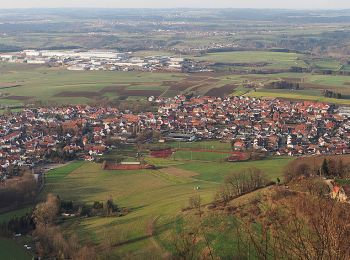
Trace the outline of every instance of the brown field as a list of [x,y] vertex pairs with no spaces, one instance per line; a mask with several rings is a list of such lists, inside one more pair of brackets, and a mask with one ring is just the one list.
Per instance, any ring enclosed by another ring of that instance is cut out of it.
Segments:
[[227,84],[219,88],[213,88],[208,91],[205,95],[209,96],[213,96],[220,97],[231,94],[236,87],[237,89],[237,85],[233,84]]
[[126,85],[122,84],[124,85],[117,85],[105,87],[98,92],[102,94],[114,92],[118,92],[118,91],[127,87],[131,85],[129,84],[124,84]]
[[29,100],[35,97],[27,96],[16,96],[12,95],[14,96],[7,96],[2,98],[15,100],[22,101]]
[[199,83],[195,82],[184,80],[185,81],[181,81],[171,85],[170,86],[169,90],[179,91],[183,91],[198,84]]

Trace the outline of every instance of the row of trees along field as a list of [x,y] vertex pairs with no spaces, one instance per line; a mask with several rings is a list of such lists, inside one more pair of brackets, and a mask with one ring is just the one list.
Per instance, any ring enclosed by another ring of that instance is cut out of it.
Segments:
[[329,98],[333,98],[340,99],[342,98],[342,94],[338,92],[336,92],[329,90],[324,90],[323,93],[324,96]]
[[224,182],[220,187],[216,194],[216,200],[226,203],[233,199],[266,186],[274,184],[274,182],[269,182],[266,178],[261,170],[256,168],[249,168],[239,172],[235,172],[225,177]]
[[345,178],[349,177],[350,170],[350,166],[344,163],[343,159],[336,159],[328,158],[330,159],[325,158],[322,162],[322,164],[316,164],[311,161],[307,162],[297,160],[290,162],[284,170],[284,176],[286,183],[296,179],[304,178],[308,178],[317,176],[321,176],[329,178]]
[[6,180],[0,184],[0,210],[4,210],[18,207],[25,204],[33,202],[37,194],[38,190],[38,184],[35,180],[33,174],[27,172],[20,176],[15,176],[14,178]]

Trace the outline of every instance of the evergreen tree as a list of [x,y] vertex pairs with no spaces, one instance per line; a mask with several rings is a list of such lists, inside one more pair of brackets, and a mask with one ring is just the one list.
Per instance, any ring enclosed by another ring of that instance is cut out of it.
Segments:
[[330,176],[329,175],[329,170],[328,163],[326,159],[324,159],[321,167],[321,174],[325,176],[326,177]]

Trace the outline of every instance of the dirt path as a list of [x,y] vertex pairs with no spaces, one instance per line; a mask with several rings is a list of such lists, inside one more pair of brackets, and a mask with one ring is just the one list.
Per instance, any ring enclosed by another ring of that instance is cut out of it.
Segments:
[[147,225],[146,231],[146,235],[150,238],[151,242],[156,249],[160,252],[164,252],[162,255],[162,259],[170,259],[170,253],[164,250],[165,249],[161,247],[157,241],[154,236],[155,236],[155,225],[157,221],[159,218],[159,216],[150,220]]

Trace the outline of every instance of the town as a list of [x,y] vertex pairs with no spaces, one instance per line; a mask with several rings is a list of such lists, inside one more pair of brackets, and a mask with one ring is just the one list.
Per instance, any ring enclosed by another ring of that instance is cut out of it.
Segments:
[[83,71],[87,70],[94,71],[98,71],[102,70],[107,71],[160,71],[183,72],[199,72],[208,71],[205,67],[190,59],[179,57],[160,56],[162,55],[143,57],[133,56],[132,52],[119,52],[108,50],[91,50],[87,51],[75,50],[24,50],[20,52],[8,53],[0,54],[0,61],[15,63],[23,63],[37,65],[46,65],[56,67],[65,67],[69,70],[76,71]]
[[[0,134],[1,143],[0,150],[0,170],[3,175],[20,167],[27,167],[32,168],[52,162],[61,162],[66,160],[79,159],[92,161],[109,150],[116,148],[115,143],[127,143],[148,142],[155,141],[164,143],[168,141],[191,142],[215,139],[232,144],[232,150],[243,152],[249,150],[261,151],[271,155],[284,155],[291,156],[350,153],[349,145],[350,129],[349,115],[346,109],[327,104],[308,101],[301,101],[295,102],[276,99],[260,99],[245,97],[229,97],[225,98],[203,97],[192,97],[179,95],[172,99],[149,97],[148,102],[157,107],[157,112],[144,112],[136,114],[128,110],[123,111],[112,107],[71,106],[59,107],[26,108],[21,112],[0,116],[1,125]],[[143,139],[138,137],[147,131],[158,132],[157,140],[150,140],[147,136]]]

